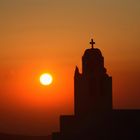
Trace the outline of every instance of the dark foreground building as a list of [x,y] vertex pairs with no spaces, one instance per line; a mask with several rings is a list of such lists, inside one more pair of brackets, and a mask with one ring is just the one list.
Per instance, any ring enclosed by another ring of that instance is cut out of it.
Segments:
[[112,110],[112,78],[108,75],[104,66],[104,59],[100,50],[94,47],[95,41],[94,43],[92,38],[90,43],[92,46],[92,48],[86,50],[82,58],[82,73],[79,73],[79,69],[76,67],[74,78],[74,98],[75,102],[74,109],[75,107],[75,112],[73,116],[60,116],[60,132],[56,132],[52,134],[52,139],[55,140],[126,140],[130,139],[131,140],[140,139],[140,110]]

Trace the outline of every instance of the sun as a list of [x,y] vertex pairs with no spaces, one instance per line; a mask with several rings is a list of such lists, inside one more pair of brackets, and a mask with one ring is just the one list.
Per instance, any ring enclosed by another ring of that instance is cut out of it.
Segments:
[[45,86],[47,86],[51,84],[52,84],[53,80],[53,79],[52,75],[48,73],[43,73],[45,74],[41,74],[40,77],[40,83]]

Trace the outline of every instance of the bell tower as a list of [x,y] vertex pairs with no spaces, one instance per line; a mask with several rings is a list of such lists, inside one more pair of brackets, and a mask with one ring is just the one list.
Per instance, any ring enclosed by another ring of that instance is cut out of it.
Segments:
[[100,111],[104,111],[111,110],[112,108],[112,77],[108,76],[108,75],[104,66],[104,58],[100,50],[94,47],[95,42],[94,42],[92,38],[90,43],[92,48],[85,50],[84,54],[82,58],[82,73],[79,73],[79,71],[78,67],[76,67],[75,74],[74,82],[75,96],[75,114],[80,115],[80,116],[92,113],[97,110]]

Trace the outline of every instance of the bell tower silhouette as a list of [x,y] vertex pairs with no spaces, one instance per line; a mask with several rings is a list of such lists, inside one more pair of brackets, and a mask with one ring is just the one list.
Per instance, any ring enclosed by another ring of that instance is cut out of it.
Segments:
[[82,58],[82,73],[80,73],[78,68],[77,66],[75,70],[74,81],[74,86],[75,92],[74,90],[75,108],[75,115],[81,116],[86,115],[92,113],[96,111],[108,111],[112,109],[112,77],[108,76],[108,75],[104,66],[104,58],[100,50],[94,47],[95,42],[94,42],[92,38],[90,44],[93,46],[89,49],[85,50],[84,54]]

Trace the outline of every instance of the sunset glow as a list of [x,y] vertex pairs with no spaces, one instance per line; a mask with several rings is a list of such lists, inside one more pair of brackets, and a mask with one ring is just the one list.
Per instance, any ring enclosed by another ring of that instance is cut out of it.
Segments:
[[113,77],[112,93],[113,103],[113,108],[126,109],[140,109],[140,85],[139,87],[140,76],[140,0],[74,0],[19,0],[0,0],[0,83],[0,132],[35,135],[49,135],[54,131],[59,129],[58,121],[61,114],[73,114],[74,110],[74,76],[75,66],[79,67],[79,72],[82,73],[82,58],[85,50],[91,48],[90,39],[93,38],[96,43],[93,47],[100,49],[104,58],[104,63],[108,74]]

